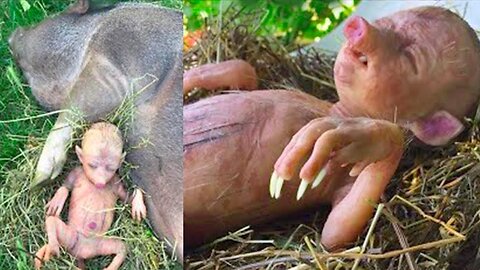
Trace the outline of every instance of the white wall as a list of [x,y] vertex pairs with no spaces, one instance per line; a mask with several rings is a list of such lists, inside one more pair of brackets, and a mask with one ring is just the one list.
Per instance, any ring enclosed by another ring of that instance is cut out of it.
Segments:
[[[424,5],[429,5],[440,6],[451,9],[461,15],[465,14],[464,19],[476,30],[480,30],[480,0],[448,0],[430,1],[392,0],[363,0],[357,7],[356,11],[353,14],[362,16],[369,21],[371,21],[384,16],[395,12],[396,11]],[[314,43],[308,47],[312,46],[318,48],[328,51],[337,52],[344,41],[342,31],[344,22],[318,42]]]

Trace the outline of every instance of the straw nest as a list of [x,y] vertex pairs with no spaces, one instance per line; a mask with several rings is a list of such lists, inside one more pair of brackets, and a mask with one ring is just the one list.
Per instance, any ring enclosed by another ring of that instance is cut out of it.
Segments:
[[[330,253],[323,249],[319,241],[322,226],[329,208],[320,209],[315,213],[289,218],[272,224],[254,228],[246,227],[230,234],[191,252],[186,258],[186,267],[190,269],[397,269],[480,269],[480,259],[475,263],[480,237],[479,223],[480,185],[476,180],[480,174],[480,137],[477,114],[474,120],[467,120],[470,126],[457,143],[441,148],[424,148],[410,144],[401,164],[377,208],[375,217],[351,248],[345,252]],[[299,89],[322,99],[335,101],[336,97],[332,75],[333,57],[314,50],[310,50],[293,57],[273,38],[255,36],[252,26],[260,19],[256,14],[243,12],[240,19],[238,10],[229,9],[226,13],[222,22],[207,20],[205,28],[194,46],[185,50],[184,57],[185,70],[198,65],[236,58],[244,59],[256,67],[261,89]],[[189,103],[212,94],[200,89],[185,97],[185,102]]]

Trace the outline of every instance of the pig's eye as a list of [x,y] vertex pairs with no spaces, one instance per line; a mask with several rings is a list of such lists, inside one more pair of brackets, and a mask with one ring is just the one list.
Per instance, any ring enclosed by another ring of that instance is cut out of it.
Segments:
[[97,165],[93,164],[88,164],[88,166],[92,169],[96,169],[99,167]]

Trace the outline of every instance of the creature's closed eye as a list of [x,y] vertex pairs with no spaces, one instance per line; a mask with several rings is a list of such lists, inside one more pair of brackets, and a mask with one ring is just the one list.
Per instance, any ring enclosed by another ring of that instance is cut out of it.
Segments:
[[92,163],[88,164],[88,165],[91,169],[95,169],[99,167],[95,164],[90,164]]

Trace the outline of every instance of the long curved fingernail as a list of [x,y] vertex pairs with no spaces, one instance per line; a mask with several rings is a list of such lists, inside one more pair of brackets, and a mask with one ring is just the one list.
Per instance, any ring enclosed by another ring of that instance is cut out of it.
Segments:
[[312,185],[311,189],[313,189],[317,187],[322,182],[326,175],[326,166],[322,168],[316,177]]
[[278,176],[276,172],[277,171],[273,171],[272,176],[271,174],[269,189],[270,195],[273,199],[275,196],[275,192]]
[[278,177],[277,180],[275,192],[275,197],[277,200],[280,196],[280,194],[284,181],[284,179],[280,177]]
[[308,181],[302,179],[301,183],[300,184],[297,192],[297,196],[296,199],[299,200],[302,198],[309,184],[309,182],[306,182]]

